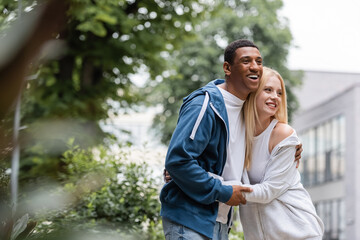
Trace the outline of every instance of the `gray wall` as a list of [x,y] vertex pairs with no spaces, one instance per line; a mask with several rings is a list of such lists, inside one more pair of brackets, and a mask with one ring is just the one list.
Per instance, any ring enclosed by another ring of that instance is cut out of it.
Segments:
[[347,89],[355,83],[360,81],[360,73],[350,73],[332,72],[310,71],[304,71],[304,75],[303,82],[302,86],[298,88],[295,92],[299,100],[301,106],[301,110],[305,110],[315,106],[328,100],[336,96],[337,93],[342,92]]
[[341,197],[345,199],[346,213],[346,239],[360,239],[360,139],[360,74],[323,72],[307,71],[304,76],[303,87],[296,92],[301,108],[294,116],[292,125],[298,133],[318,125],[340,114],[345,115],[346,127],[345,177],[341,180],[337,181],[315,186],[307,189],[309,192],[314,202]]

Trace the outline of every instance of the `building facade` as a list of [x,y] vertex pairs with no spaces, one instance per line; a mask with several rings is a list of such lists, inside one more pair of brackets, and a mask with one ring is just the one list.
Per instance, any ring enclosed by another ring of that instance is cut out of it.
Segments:
[[302,177],[302,182],[310,194],[319,215],[323,219],[325,226],[325,232],[324,239],[334,240],[339,239],[360,239],[360,173],[360,137],[360,74],[321,72],[310,71],[305,73],[302,89],[297,90],[297,96],[300,103],[300,109],[294,116],[292,125],[296,130],[301,139],[304,149],[300,166]]

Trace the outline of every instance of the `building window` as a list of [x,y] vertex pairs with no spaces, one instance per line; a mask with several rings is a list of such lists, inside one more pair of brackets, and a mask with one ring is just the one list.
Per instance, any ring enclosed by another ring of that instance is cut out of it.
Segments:
[[302,181],[305,186],[311,186],[341,179],[343,177],[345,168],[345,117],[340,115],[300,133],[300,138],[303,143],[304,152],[303,153],[302,164],[300,164],[300,171],[302,175]]
[[323,240],[341,240],[345,239],[345,205],[343,199],[333,199],[331,200],[322,201],[315,203],[315,207],[319,217],[323,220],[325,227],[324,235]]

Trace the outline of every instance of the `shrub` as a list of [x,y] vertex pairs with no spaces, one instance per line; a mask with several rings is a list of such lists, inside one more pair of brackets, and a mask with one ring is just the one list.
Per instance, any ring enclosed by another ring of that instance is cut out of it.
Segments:
[[161,223],[159,215],[160,209],[160,204],[158,198],[158,189],[160,177],[154,175],[148,164],[144,162],[140,163],[135,163],[129,162],[125,154],[120,154],[116,156],[110,153],[109,149],[103,146],[92,149],[82,149],[76,146],[70,146],[72,147],[63,154],[64,171],[59,175],[63,187],[61,192],[65,192],[71,196],[65,208],[44,214],[38,214],[36,217],[39,223],[35,232],[36,237],[40,237],[58,231],[86,232],[121,235],[123,240],[125,235],[130,237],[140,234],[142,239],[162,239]]

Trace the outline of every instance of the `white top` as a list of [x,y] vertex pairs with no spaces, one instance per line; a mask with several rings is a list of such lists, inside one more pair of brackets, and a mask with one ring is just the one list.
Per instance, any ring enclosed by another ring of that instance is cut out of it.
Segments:
[[[225,181],[224,184],[229,185],[234,185],[234,181],[240,183],[242,176],[244,166],[245,150],[245,127],[241,112],[243,105],[244,101],[235,96],[222,88],[218,87],[223,96],[228,116],[229,126],[229,142],[227,150],[227,157],[226,161],[222,175],[223,180]],[[227,205],[219,202],[219,210],[217,220],[219,222],[226,224],[228,220],[228,214],[231,207]]]
[[271,133],[278,121],[279,120],[273,119],[271,123],[269,125],[262,133],[257,136],[254,137],[253,143],[252,160],[250,169],[248,170],[248,174],[250,182],[250,184],[254,184],[259,183],[264,175],[265,171],[265,167],[270,157],[270,153],[268,148],[269,144]]
[[[254,191],[250,193],[244,193],[247,201],[246,205],[239,204],[240,216],[245,239],[250,240],[257,240],[261,239],[274,240],[282,239],[301,240],[321,240],[324,232],[324,226],[322,221],[317,214],[314,206],[308,193],[300,182],[301,178],[294,159],[296,149],[296,145],[300,143],[295,131],[291,135],[283,140],[275,146],[267,160],[264,175],[258,184],[250,185],[247,171],[244,171],[243,176],[244,187],[251,187]],[[268,149],[268,145],[262,145],[260,148]]]

